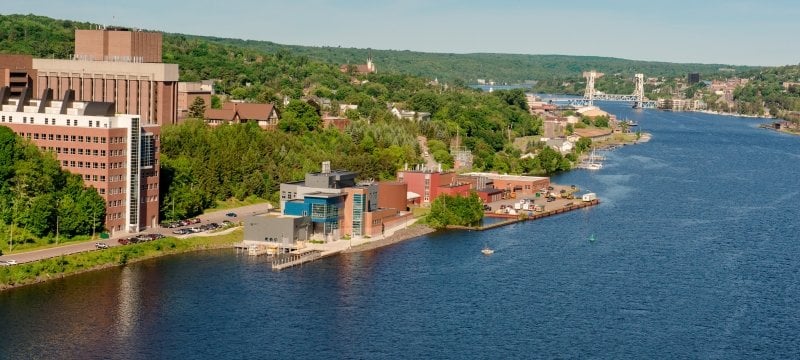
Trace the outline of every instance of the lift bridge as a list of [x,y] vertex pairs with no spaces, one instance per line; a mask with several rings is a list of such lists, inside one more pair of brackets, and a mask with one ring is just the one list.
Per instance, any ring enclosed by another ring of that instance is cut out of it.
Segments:
[[569,105],[578,106],[592,106],[595,100],[602,101],[606,101],[629,102],[633,103],[633,108],[639,109],[646,108],[656,108],[656,102],[646,99],[644,95],[644,74],[635,74],[635,89],[633,94],[627,95],[610,94],[598,93],[595,88],[595,80],[605,74],[592,70],[592,71],[584,72],[583,75],[587,80],[586,90],[583,98],[571,100]]

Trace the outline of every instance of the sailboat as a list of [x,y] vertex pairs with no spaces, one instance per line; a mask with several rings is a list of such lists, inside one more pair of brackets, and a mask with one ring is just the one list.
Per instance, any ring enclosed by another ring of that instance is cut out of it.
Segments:
[[592,149],[592,151],[589,157],[589,161],[583,165],[583,168],[590,170],[598,170],[602,168],[603,164],[598,161],[597,162],[597,157],[595,153],[595,149]]
[[588,240],[590,243],[594,243],[596,239],[594,234],[592,233],[588,239]]

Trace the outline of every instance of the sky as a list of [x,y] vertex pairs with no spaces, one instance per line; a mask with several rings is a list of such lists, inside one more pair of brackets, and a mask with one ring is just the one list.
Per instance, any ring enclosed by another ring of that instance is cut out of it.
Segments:
[[195,0],[191,1],[149,0],[124,1],[104,0],[27,0],[23,1],[1,1],[0,14],[33,14],[65,19],[178,33],[270,41],[289,45],[332,46],[451,53],[475,53],[553,54],[606,56],[630,59],[690,63],[713,63],[739,65],[787,65],[800,64],[800,1],[794,0],[677,0],[663,1],[641,0],[561,0],[551,1],[529,0],[407,0],[403,1],[311,0]]

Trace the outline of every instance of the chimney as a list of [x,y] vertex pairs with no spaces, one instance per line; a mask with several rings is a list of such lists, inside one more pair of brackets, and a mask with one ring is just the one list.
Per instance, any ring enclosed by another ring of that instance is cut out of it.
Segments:
[[322,165],[321,172],[323,174],[330,174],[330,161],[323,161],[321,167]]

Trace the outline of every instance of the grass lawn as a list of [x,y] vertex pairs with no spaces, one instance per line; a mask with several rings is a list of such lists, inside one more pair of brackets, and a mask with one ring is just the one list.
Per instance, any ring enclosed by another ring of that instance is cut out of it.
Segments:
[[0,290],[11,287],[39,282],[52,278],[57,278],[86,271],[108,267],[124,265],[128,263],[161,256],[199,250],[228,247],[243,240],[243,232],[240,228],[228,234],[205,237],[196,237],[181,239],[171,237],[149,242],[130,245],[112,247],[108,249],[91,251],[10,266],[0,267]]

